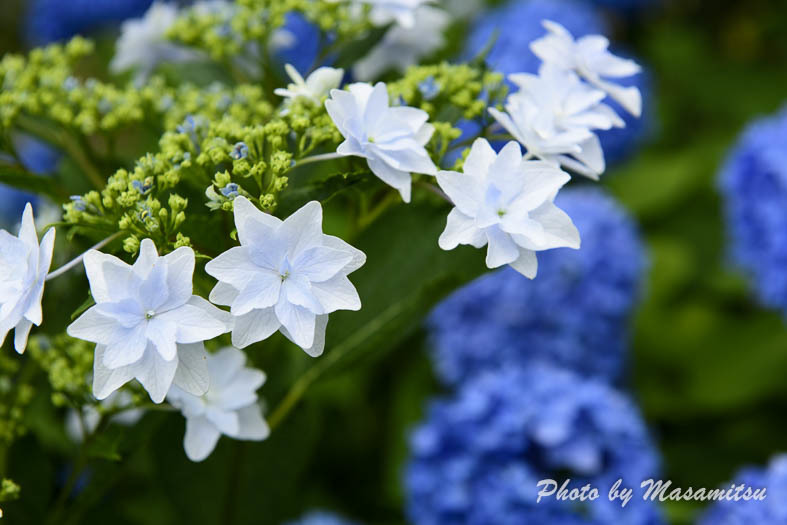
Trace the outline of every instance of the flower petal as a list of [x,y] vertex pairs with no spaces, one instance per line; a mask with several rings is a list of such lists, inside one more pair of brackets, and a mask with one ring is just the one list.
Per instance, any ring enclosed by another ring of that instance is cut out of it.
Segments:
[[486,265],[490,268],[496,268],[514,261],[519,257],[519,249],[510,236],[504,232],[498,227],[490,227],[485,230],[488,241],[488,247],[486,259]]
[[207,458],[215,448],[221,434],[205,417],[196,417],[194,418],[188,418],[186,422],[186,432],[184,438],[184,449],[188,458],[192,461],[199,462]]
[[325,281],[333,277],[353,260],[354,255],[343,250],[339,250],[324,246],[315,246],[303,252],[293,263],[293,271],[299,275],[303,276],[313,283]]
[[178,345],[178,364],[175,375],[173,379],[173,385],[175,385],[184,391],[195,396],[201,396],[206,393],[210,385],[210,376],[207,365],[207,354],[202,343],[182,344]]
[[290,303],[285,300],[280,300],[275,307],[275,312],[278,319],[290,335],[293,342],[304,349],[312,347],[314,340],[316,315],[305,308]]
[[231,313],[235,316],[243,315],[254,309],[261,309],[271,307],[277,303],[279,299],[282,282],[281,276],[269,271],[257,271],[232,302],[231,309]]
[[177,358],[170,361],[164,360],[156,350],[149,346],[140,362],[134,365],[133,370],[136,378],[148,392],[153,403],[161,403],[172,385],[179,361]]
[[260,268],[252,262],[249,252],[249,248],[245,246],[238,246],[229,249],[207,263],[204,270],[210,275],[220,281],[231,285],[237,289],[241,289]]
[[440,248],[447,251],[452,250],[461,244],[465,245],[469,244],[477,248],[484,246],[487,241],[484,230],[477,228],[474,220],[461,212],[458,208],[453,208],[447,218],[446,227],[438,239],[438,244]]
[[361,300],[355,287],[350,281],[346,275],[340,274],[326,281],[318,283],[312,283],[311,291],[320,303],[323,311],[327,314],[339,310],[349,310],[356,311],[361,309]]
[[232,344],[238,348],[244,348],[252,344],[268,338],[280,328],[281,324],[276,315],[273,307],[260,310],[254,310],[242,316],[236,317],[234,327],[232,333]]
[[129,381],[134,378],[134,368],[129,366],[110,369],[103,364],[106,347],[102,345],[97,345],[95,351],[93,373],[93,393],[96,398],[100,400],[105,399],[122,386]]
[[236,437],[239,439],[255,441],[261,441],[266,439],[270,435],[270,430],[268,425],[262,416],[261,408],[257,403],[243,408],[238,411],[239,426],[239,430]]

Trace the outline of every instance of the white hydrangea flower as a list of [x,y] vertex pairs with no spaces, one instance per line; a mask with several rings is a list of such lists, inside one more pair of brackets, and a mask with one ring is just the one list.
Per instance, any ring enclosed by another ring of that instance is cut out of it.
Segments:
[[331,90],[339,87],[344,74],[344,70],[327,67],[320,67],[310,74],[305,81],[295,67],[290,64],[286,64],[285,69],[287,73],[293,81],[286,88],[278,88],[274,91],[276,95],[286,98],[288,103],[300,97],[310,101],[315,104],[320,104],[323,98],[329,94]]
[[[91,434],[96,430],[101,418],[101,413],[95,405],[85,405],[82,409],[81,416],[79,411],[71,408],[66,415],[65,426],[66,432],[73,442],[79,443],[83,441],[87,435]],[[126,390],[119,390],[114,392],[100,403],[102,410],[112,410],[130,405],[133,400],[132,395]],[[111,417],[111,422],[126,426],[131,426],[137,423],[144,414],[144,410],[139,408],[124,410],[124,411]]]
[[537,271],[536,251],[562,247],[580,248],[579,234],[569,216],[552,203],[558,191],[570,179],[569,175],[549,163],[523,159],[519,144],[510,141],[497,155],[486,139],[476,139],[464,164],[464,173],[442,171],[437,174],[437,182],[455,205],[448,217],[446,227],[439,239],[439,246],[445,250],[451,250],[462,244],[480,248],[488,244],[486,263],[489,268],[496,268],[507,264],[530,279],[535,278]]
[[[413,27],[416,22],[416,12],[418,7],[426,3],[430,3],[434,0],[345,0],[359,6],[365,4],[371,7],[369,15],[371,22],[377,26],[384,26],[394,22],[402,27],[409,28]],[[328,0],[335,3],[343,0]]]
[[148,392],[153,402],[160,403],[173,383],[197,395],[204,393],[208,386],[203,342],[230,331],[231,317],[201,297],[192,294],[192,279],[196,256],[191,248],[183,247],[165,256],[158,256],[153,241],[146,239],[141,243],[139,256],[132,267],[113,256],[92,250],[85,253],[84,264],[95,304],[69,326],[66,331],[70,336],[97,343],[94,361],[93,393],[99,399],[103,399],[135,377]]
[[335,125],[346,139],[336,150],[339,155],[365,157],[371,171],[384,182],[398,190],[405,202],[410,202],[411,194],[412,173],[436,175],[437,169],[424,147],[431,138],[434,131],[433,125],[427,123],[428,115],[425,111],[410,107],[390,107],[387,89],[385,83],[377,83],[373,88],[370,84],[356,83],[348,87],[349,91],[332,90],[330,99],[325,102],[326,108]]
[[363,81],[369,81],[377,78],[382,74],[391,69],[403,72],[409,67],[417,63],[422,58],[430,55],[446,45],[443,33],[451,21],[450,14],[440,9],[427,5],[417,8],[414,25],[410,27],[395,25],[388,30],[380,41],[369,54],[357,61],[353,68],[353,72],[356,78]]
[[178,17],[179,11],[176,5],[170,3],[154,2],[142,18],[127,20],[121,25],[121,34],[117,41],[115,55],[109,65],[111,71],[115,73],[121,73],[129,70],[136,69],[136,79],[146,79],[159,63],[166,62],[173,63],[189,61],[199,57],[199,53],[166,40],[166,34]]
[[544,62],[566,70],[573,70],[592,84],[606,92],[626,110],[636,117],[640,117],[642,106],[641,95],[637,87],[625,87],[606,80],[608,78],[621,78],[631,76],[641,71],[641,67],[632,60],[618,57],[608,51],[609,43],[608,39],[600,35],[588,35],[575,40],[573,36],[564,26],[552,21],[546,20],[541,23],[549,31],[547,35],[530,43],[531,50]]
[[196,462],[202,461],[210,455],[222,434],[236,439],[259,441],[266,439],[270,432],[267,424],[262,417],[256,392],[265,382],[264,372],[256,369],[245,367],[246,355],[236,348],[228,347],[208,356],[207,363],[210,379],[210,387],[204,395],[198,396],[183,390],[177,386],[173,386],[167,396],[168,401],[182,412],[186,420],[186,430],[184,438],[184,449],[189,459]]
[[365,264],[365,255],[339,238],[322,234],[322,209],[319,202],[312,201],[283,221],[259,210],[245,197],[239,196],[234,199],[234,217],[240,245],[225,252],[206,264],[206,272],[219,281],[210,294],[210,300],[217,304],[230,306],[235,321],[232,336],[233,345],[242,348],[267,338],[278,330],[313,357],[323,353],[328,314],[337,310],[358,310],[362,306],[357,291],[346,276]]
[[596,180],[605,169],[605,163],[600,143],[593,130],[625,126],[624,121],[607,105],[600,102],[607,97],[604,92],[581,81],[575,73],[544,65],[538,75],[526,74],[515,74],[508,77],[521,89],[506,100],[506,114],[494,108],[488,109],[496,120],[513,136],[524,145],[532,156],[564,166]]
[[24,210],[17,238],[4,230],[0,230],[0,346],[2,345],[9,331],[14,328],[14,348],[20,354],[25,351],[29,333],[33,325],[39,326],[42,321],[42,312],[41,305],[46,277],[51,264],[55,238],[55,229],[50,227],[39,245],[33,214],[32,206],[29,202]]

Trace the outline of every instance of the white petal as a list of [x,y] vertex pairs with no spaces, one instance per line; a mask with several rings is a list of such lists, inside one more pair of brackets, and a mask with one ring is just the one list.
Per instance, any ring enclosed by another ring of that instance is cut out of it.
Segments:
[[91,307],[67,327],[67,334],[72,337],[98,343],[105,344],[113,340],[115,332],[118,328],[118,323],[113,319],[104,316],[99,313],[95,307]]
[[296,273],[305,277],[313,283],[325,281],[333,277],[353,260],[353,254],[344,251],[322,246],[316,246],[303,252],[300,257],[293,262],[293,268]]
[[[314,343],[308,348],[302,348],[310,357],[319,357],[323,353],[325,345],[325,334],[329,317],[326,313],[325,315],[317,315],[315,322]],[[283,325],[281,328],[281,333],[291,341],[297,344],[291,335]]]
[[293,342],[304,349],[312,347],[314,342],[315,326],[315,314],[303,307],[291,304],[284,300],[280,300],[275,307],[275,312],[278,319],[290,335]]
[[198,296],[192,296],[188,303],[178,308],[158,315],[163,320],[169,321],[177,325],[176,339],[178,343],[194,343],[211,339],[230,330],[230,318],[228,313],[219,309]]
[[274,311],[273,307],[260,310],[254,310],[242,316],[236,317],[234,327],[232,333],[232,344],[239,348],[244,348],[252,344],[266,339],[278,330],[281,325]]
[[208,356],[208,365],[210,372],[212,385],[218,389],[223,388],[231,383],[236,375],[244,368],[246,361],[246,354],[237,348],[230,347],[226,347]]
[[160,317],[156,317],[147,322],[146,335],[147,338],[154,346],[163,359],[170,361],[176,357],[177,350],[176,339],[177,327],[173,322],[165,320]]
[[411,188],[412,178],[410,173],[393,168],[380,159],[376,158],[371,158],[367,160],[370,170],[379,178],[387,184],[398,190],[404,202],[409,203],[411,199]]
[[446,228],[439,237],[438,244],[440,248],[447,251],[452,250],[461,244],[468,244],[479,248],[485,245],[487,241],[483,230],[477,228],[473,219],[464,214],[456,208],[453,208],[447,218]]
[[474,141],[470,151],[464,163],[463,170],[466,174],[481,178],[485,177],[490,167],[498,155],[486,139],[480,138]]
[[170,361],[165,360],[150,346],[145,353],[141,361],[134,366],[134,372],[137,379],[148,392],[153,403],[161,403],[164,399],[173,381],[177,368],[179,360],[177,358]]
[[576,227],[569,216],[562,210],[550,202],[543,205],[531,213],[532,219],[538,221],[543,225],[546,236],[545,243],[546,248],[550,248],[567,247],[576,249],[580,249],[580,236]]
[[[256,402],[258,398],[256,392],[261,387],[265,380],[265,376],[263,372],[259,370],[250,368],[244,368],[236,373],[233,377],[233,381],[222,388],[217,393],[212,390],[211,401],[222,410],[227,411],[233,411]],[[224,433],[230,434],[222,429]]]
[[239,290],[235,288],[232,285],[219,281],[212,290],[209,296],[209,300],[215,304],[227,306],[231,305],[239,293]]
[[366,261],[366,257],[365,253],[352,246],[343,240],[335,236],[323,235],[322,240],[324,246],[349,253],[352,257],[351,261],[343,268],[344,273],[351,273],[363,266]]
[[356,311],[361,308],[361,301],[357,291],[346,275],[337,275],[327,281],[316,283],[312,283],[312,292],[322,306],[324,313],[330,313],[337,310],[349,310]]
[[184,391],[195,396],[201,396],[206,393],[210,385],[210,376],[207,364],[207,354],[202,343],[178,344],[178,364],[175,375],[173,379],[173,385],[177,386]]
[[186,422],[186,432],[184,438],[184,449],[188,458],[192,461],[197,462],[202,461],[209,456],[214,449],[220,436],[220,432],[204,417],[197,417],[195,418],[188,418]]
[[21,354],[25,351],[28,339],[29,333],[32,327],[32,323],[26,319],[22,319],[16,326],[15,329],[14,346],[17,353]]
[[238,289],[242,288],[256,272],[261,270],[251,259],[248,246],[238,246],[229,249],[207,263],[205,267],[205,272],[222,282],[229,284]]
[[193,290],[193,286],[192,282],[195,264],[195,255],[192,249],[188,247],[181,247],[162,258],[167,268],[167,273],[166,284],[168,292],[168,297],[166,302],[159,307],[162,309],[170,309],[182,305],[191,297]]
[[236,437],[239,439],[256,441],[260,441],[265,439],[269,436],[270,432],[268,425],[262,417],[260,405],[255,404],[243,408],[238,411],[239,425],[239,431]]
[[32,205],[28,202],[24,209],[18,238],[24,242],[29,248],[38,250],[39,245],[33,215]]
[[94,250],[90,250],[84,254],[83,262],[90,285],[91,294],[97,303],[117,301],[127,296],[126,288],[131,272],[131,267],[116,257]]
[[282,283],[282,279],[280,275],[265,271],[261,272],[257,272],[241,290],[232,303],[231,312],[234,316],[244,315],[254,309],[261,309],[274,306],[278,302]]
[[509,264],[512,268],[526,277],[532,279],[536,277],[538,266],[536,252],[522,248],[520,248],[520,253],[518,259]]
[[133,328],[119,328],[114,332],[112,340],[108,343],[104,356],[104,365],[111,369],[129,365],[135,363],[141,359],[148,345],[148,341],[146,335],[145,323],[141,323]]
[[239,429],[239,423],[237,414],[233,411],[225,411],[213,405],[211,405],[206,408],[205,415],[209,422],[216,427],[220,433],[232,437],[236,435]]
[[43,237],[39,248],[38,275],[40,279],[45,278],[51,266],[53,252],[56,234],[56,230],[54,228],[50,228]]
[[95,351],[93,373],[93,394],[97,399],[102,400],[106,398],[130,380],[134,378],[134,371],[133,367],[121,367],[114,369],[109,369],[103,364],[105,348],[103,345],[97,345]]
[[290,260],[295,260],[306,250],[321,244],[322,234],[322,209],[321,204],[317,201],[311,201],[303,206],[287,218],[282,224],[278,232],[287,242],[289,247],[288,252]]
[[466,216],[474,217],[476,214],[483,195],[482,178],[486,174],[480,175],[454,172],[452,171],[440,171],[437,175],[437,182],[441,189],[448,195],[455,206]]
[[485,230],[488,240],[488,247],[486,259],[486,265],[490,268],[496,268],[514,261],[519,257],[519,249],[510,236],[497,227],[492,227]]
[[252,236],[252,230],[261,226],[269,230],[275,230],[282,223],[279,219],[271,215],[264,213],[255,206],[245,196],[239,196],[233,200],[235,225],[238,232],[238,238],[242,245],[247,245],[251,243]]
[[140,246],[139,255],[132,267],[135,274],[141,278],[145,279],[158,259],[158,254],[156,250],[154,242],[151,239],[147,238],[142,240]]

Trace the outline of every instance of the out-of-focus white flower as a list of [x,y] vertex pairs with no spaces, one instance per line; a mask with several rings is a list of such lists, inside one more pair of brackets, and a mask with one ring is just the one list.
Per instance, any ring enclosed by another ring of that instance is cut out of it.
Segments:
[[120,36],[117,41],[115,55],[110,63],[110,70],[115,73],[120,73],[132,69],[136,70],[136,79],[146,79],[160,62],[178,63],[193,60],[201,56],[195,51],[166,40],[166,33],[171,28],[178,16],[179,10],[174,4],[154,2],[142,18],[129,20],[123,23]]
[[[86,436],[95,431],[100,421],[101,415],[99,408],[93,405],[87,405],[82,408],[81,414],[75,409],[68,410],[65,421],[66,433],[75,442],[82,442]],[[130,393],[124,389],[114,392],[100,403],[102,410],[110,410],[130,405],[133,399]],[[126,426],[133,426],[144,414],[144,410],[137,408],[125,410],[111,417],[111,421]]]
[[274,91],[276,95],[286,98],[288,102],[293,101],[298,98],[303,98],[310,101],[315,104],[320,104],[323,98],[329,94],[331,90],[339,87],[344,74],[344,70],[327,67],[320,67],[313,72],[304,80],[296,68],[289,64],[285,64],[285,69],[287,73],[293,81],[286,88],[278,88]]
[[141,244],[139,257],[132,267],[115,257],[93,250],[85,254],[84,263],[92,295],[96,303],[67,328],[67,333],[73,337],[97,343],[94,362],[93,392],[98,399],[104,399],[128,381],[136,378],[149,393],[153,402],[160,403],[173,383],[197,395],[204,393],[208,386],[205,365],[205,353],[202,342],[230,331],[231,317],[200,297],[192,294],[192,279],[196,256],[191,248],[183,247],[165,256],[159,257],[153,242],[146,238]]
[[24,210],[17,238],[4,230],[0,230],[0,346],[3,343],[9,331],[14,328],[14,348],[20,354],[25,351],[29,333],[33,324],[39,326],[42,321],[41,301],[43,296],[45,280],[51,264],[55,238],[55,229],[50,227],[39,245],[33,214],[32,206],[29,202]]
[[210,295],[210,300],[217,304],[231,306],[231,312],[235,320],[232,336],[233,345],[242,348],[267,338],[278,330],[313,357],[323,353],[328,314],[337,310],[358,310],[361,306],[360,298],[347,275],[361,267],[366,259],[364,254],[339,238],[322,234],[322,209],[319,202],[312,201],[283,221],[260,211],[244,196],[234,198],[234,218],[241,246],[232,248],[206,264],[206,272],[219,280]]
[[256,369],[245,367],[246,355],[236,348],[228,347],[208,356],[207,363],[210,379],[210,387],[204,395],[196,396],[176,386],[172,387],[167,396],[168,401],[182,412],[186,420],[186,431],[184,439],[184,448],[189,459],[196,462],[204,460],[214,449],[221,434],[237,439],[259,441],[266,439],[269,434],[269,427],[262,417],[256,391],[264,384],[265,376],[263,372]]
[[429,116],[425,111],[407,106],[390,107],[387,89],[385,83],[378,83],[373,87],[369,84],[358,83],[348,86],[349,91],[332,90],[330,99],[325,102],[326,108],[334,123],[346,140],[337,149],[338,155],[366,157],[370,170],[384,182],[398,190],[406,203],[411,199],[411,173],[436,175],[437,169],[424,147],[430,139],[434,131],[433,125],[426,123]]
[[598,139],[593,130],[625,126],[624,121],[608,106],[600,102],[607,97],[604,92],[585,83],[574,73],[547,64],[541,67],[538,75],[526,74],[515,74],[508,77],[521,89],[509,97],[506,103],[506,114],[494,108],[489,110],[496,120],[515,138],[523,144],[531,155],[563,166],[594,179],[598,178],[605,168],[603,153]]
[[600,35],[588,35],[575,40],[573,36],[564,26],[552,21],[546,20],[542,22],[549,34],[530,43],[531,50],[544,62],[566,70],[573,70],[592,84],[606,92],[624,108],[634,116],[639,117],[641,113],[642,103],[640,91],[635,87],[624,87],[606,80],[608,78],[623,78],[639,73],[641,69],[633,60],[617,57],[608,51],[609,43],[608,39]]
[[[403,27],[410,28],[414,26],[416,22],[416,12],[419,7],[426,3],[430,3],[434,0],[345,0],[357,5],[368,4],[371,8],[369,14],[371,22],[377,26],[383,26],[394,22]],[[344,0],[328,0],[335,3]]]
[[396,25],[390,28],[379,42],[368,55],[356,62],[353,71],[356,78],[363,81],[369,81],[375,79],[387,71],[392,69],[402,72],[407,68],[417,63],[422,58],[434,53],[445,45],[443,33],[451,20],[450,15],[444,11],[431,6],[421,6],[416,11],[414,23],[411,27]]
[[478,248],[488,245],[486,263],[490,269],[507,264],[530,279],[534,278],[537,272],[536,251],[562,247],[580,248],[579,234],[568,215],[554,205],[553,201],[559,189],[570,179],[569,175],[549,163],[523,159],[519,144],[510,141],[497,155],[485,139],[476,139],[464,164],[464,173],[442,171],[437,174],[437,182],[456,207],[449,213],[446,229],[439,238],[439,246],[445,250],[450,250],[461,244],[471,245]]

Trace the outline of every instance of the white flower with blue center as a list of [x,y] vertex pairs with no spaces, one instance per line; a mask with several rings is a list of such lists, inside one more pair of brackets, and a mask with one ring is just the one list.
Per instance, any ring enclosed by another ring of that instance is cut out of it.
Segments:
[[451,250],[462,244],[480,248],[487,245],[486,265],[490,268],[496,268],[507,264],[520,273],[531,279],[537,274],[536,251],[562,247],[580,248],[579,234],[570,217],[552,203],[559,189],[571,179],[569,175],[547,162],[523,159],[519,144],[510,141],[497,155],[486,139],[476,139],[464,164],[464,173],[442,171],[437,174],[437,182],[456,207],[449,213],[446,227],[439,239],[439,246],[445,250]]
[[373,87],[365,82],[349,85],[348,91],[332,90],[330,99],[325,102],[326,108],[334,123],[346,140],[337,148],[337,154],[345,156],[357,156],[366,158],[371,171],[384,182],[398,190],[405,202],[411,202],[411,173],[436,175],[437,169],[425,148],[435,130],[427,121],[429,116],[425,111],[407,106],[390,107],[387,86],[383,83],[378,83]]
[[588,35],[575,40],[572,34],[559,23],[546,20],[541,23],[549,31],[547,35],[532,42],[529,47],[543,62],[568,71],[574,71],[589,82],[607,93],[632,115],[639,117],[642,109],[641,93],[637,87],[625,87],[606,80],[610,78],[622,78],[631,76],[640,72],[641,68],[636,62],[616,56],[608,50],[609,40],[601,35]]
[[176,386],[171,387],[166,399],[175,407],[180,409],[186,420],[186,432],[184,438],[184,449],[189,459],[198,462],[207,458],[214,449],[221,435],[225,435],[240,440],[260,441],[266,439],[271,431],[262,416],[256,392],[265,382],[265,375],[262,371],[244,366],[247,358],[243,352],[235,348],[228,347],[207,356],[207,367],[210,379],[210,385],[207,391],[199,397]]
[[230,331],[231,317],[201,297],[192,294],[192,280],[196,256],[191,248],[182,247],[165,256],[158,256],[153,240],[145,239],[141,243],[139,256],[132,267],[114,256],[91,250],[85,254],[84,263],[92,295],[96,303],[66,329],[70,336],[97,343],[94,362],[93,393],[99,399],[103,399],[135,377],[148,392],[153,402],[160,403],[173,383],[194,394],[201,395],[208,387],[203,342]]
[[313,357],[323,353],[328,314],[337,310],[359,310],[362,304],[355,288],[347,276],[365,263],[365,255],[339,238],[322,233],[322,208],[319,202],[311,201],[283,221],[260,211],[244,196],[234,198],[234,217],[240,245],[224,252],[206,265],[206,272],[219,281],[210,294],[210,300],[216,304],[230,306],[234,321],[232,345],[242,348],[267,338],[278,330]]
[[39,246],[31,203],[26,203],[18,236],[15,237],[5,230],[0,230],[0,345],[2,345],[9,331],[14,328],[14,348],[20,354],[25,351],[29,333],[33,325],[39,326],[42,321],[41,301],[43,296],[45,280],[51,264],[55,238],[55,228],[48,229]]

